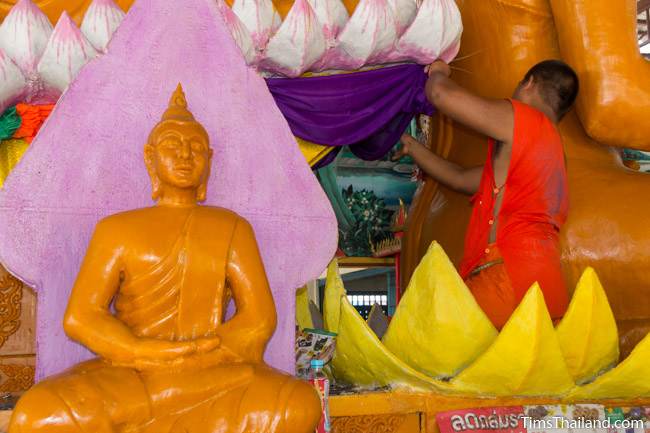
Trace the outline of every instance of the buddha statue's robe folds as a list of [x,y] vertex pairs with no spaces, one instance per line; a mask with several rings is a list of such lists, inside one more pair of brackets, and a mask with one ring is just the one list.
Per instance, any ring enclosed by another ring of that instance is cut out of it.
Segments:
[[[10,432],[184,432],[201,433],[286,432],[312,432],[320,416],[320,402],[312,386],[264,365],[263,352],[276,326],[275,308],[251,224],[235,213],[221,208],[200,206],[187,200],[188,192],[199,192],[207,177],[204,161],[211,157],[206,135],[184,111],[184,97],[179,89],[172,99],[172,106],[153,134],[145,153],[158,205],[108,216],[97,225],[71,295],[63,325],[68,335],[94,351],[99,357],[37,384],[20,399],[11,421]],[[227,305],[233,300],[237,311],[225,321]]]

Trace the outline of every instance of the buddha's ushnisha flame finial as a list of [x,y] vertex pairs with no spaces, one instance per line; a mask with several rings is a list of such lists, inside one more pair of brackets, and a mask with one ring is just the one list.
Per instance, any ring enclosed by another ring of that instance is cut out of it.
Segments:
[[161,118],[161,122],[171,120],[171,121],[188,122],[196,122],[196,121],[192,113],[188,110],[186,98],[184,92],[180,83],[179,83],[176,89],[172,95],[167,109]]

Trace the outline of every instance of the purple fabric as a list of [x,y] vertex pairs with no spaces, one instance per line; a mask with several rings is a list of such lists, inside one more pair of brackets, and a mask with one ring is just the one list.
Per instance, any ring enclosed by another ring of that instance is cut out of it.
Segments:
[[150,131],[160,118],[177,83],[183,83],[190,109],[208,131],[214,152],[206,204],[231,208],[249,220],[254,228],[278,310],[278,327],[267,352],[267,360],[274,366],[291,372],[294,367],[295,289],[320,274],[336,251],[337,227],[332,208],[296,144],[290,130],[261,77],[247,66],[223,20],[215,0],[140,0],[135,3],[111,41],[108,53],[86,65],[60,101],[0,193],[0,261],[13,273],[34,287],[38,294],[37,335],[37,378],[42,378],[91,356],[83,347],[65,338],[61,323],[69,294],[94,227],[100,218],[121,211],[152,205],[149,179],[143,161],[143,146]]
[[[395,145],[415,114],[432,114],[434,110],[426,98],[424,90],[427,77],[421,65],[407,64],[352,74],[286,79],[267,79],[267,84],[276,102],[289,124],[293,133],[300,138],[316,143],[335,147],[350,146],[352,153],[365,160],[376,160],[382,158]],[[319,166],[331,162],[337,153],[333,152]]]

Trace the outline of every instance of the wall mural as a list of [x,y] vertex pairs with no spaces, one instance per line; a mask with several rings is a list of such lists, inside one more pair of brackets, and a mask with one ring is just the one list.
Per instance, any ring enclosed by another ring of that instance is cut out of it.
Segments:
[[643,172],[650,173],[650,152],[639,151],[634,149],[624,149],[621,153],[621,157],[623,162],[627,167],[631,169],[636,170]]
[[[392,228],[401,203],[408,208],[417,189],[421,177],[417,168],[410,157],[404,157],[396,161],[391,160],[399,142],[394,149],[382,159],[375,161],[366,161],[357,157],[347,147],[342,151],[333,164],[318,170],[317,174],[335,209],[339,226],[339,254],[352,257],[368,257],[373,255],[373,250],[382,241],[393,237]],[[408,132],[426,142],[423,131],[428,131],[428,117],[423,116],[413,120]]]

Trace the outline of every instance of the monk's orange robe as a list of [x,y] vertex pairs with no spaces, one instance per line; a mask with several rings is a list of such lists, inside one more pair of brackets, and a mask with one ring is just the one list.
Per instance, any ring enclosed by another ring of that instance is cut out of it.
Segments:
[[[494,208],[498,189],[494,179],[493,160],[495,140],[489,139],[488,155],[478,192],[472,199],[473,211],[466,235],[464,256],[460,266],[460,274],[467,282],[482,308],[498,327],[502,326],[533,283],[539,282],[552,318],[557,319],[563,315],[568,305],[568,296],[560,265],[559,232],[568,215],[568,193],[564,154],[560,136],[554,125],[542,112],[513,99],[514,127],[511,159],[503,193],[501,208],[494,222]],[[496,222],[496,243],[489,245],[489,233]],[[481,270],[481,265],[498,262]]]

